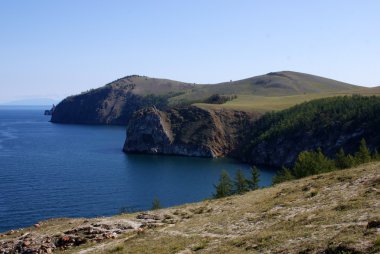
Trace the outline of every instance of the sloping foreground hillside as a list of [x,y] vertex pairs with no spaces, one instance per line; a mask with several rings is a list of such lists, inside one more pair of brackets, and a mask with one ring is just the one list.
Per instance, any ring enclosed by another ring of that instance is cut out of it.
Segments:
[[83,219],[57,219],[41,222],[33,228],[8,232],[0,238],[1,253],[11,253],[16,250],[21,252],[30,253],[34,250],[49,252],[53,250],[64,253],[225,253],[380,253],[380,163],[372,163],[356,168],[328,173],[281,184],[272,187],[250,192],[244,195],[212,200],[170,208],[147,212],[128,214],[105,218]]

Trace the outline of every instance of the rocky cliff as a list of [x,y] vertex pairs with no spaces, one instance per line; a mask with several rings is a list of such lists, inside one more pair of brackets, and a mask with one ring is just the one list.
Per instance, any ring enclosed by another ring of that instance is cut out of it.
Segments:
[[130,120],[127,130],[127,136],[124,147],[125,152],[157,154],[169,154],[204,157],[216,157],[234,154],[242,140],[245,127],[250,124],[251,119],[255,119],[255,117],[246,113],[237,111],[215,111],[202,109],[192,106],[187,107],[173,108],[165,111],[161,111],[153,107],[144,109],[136,112]]

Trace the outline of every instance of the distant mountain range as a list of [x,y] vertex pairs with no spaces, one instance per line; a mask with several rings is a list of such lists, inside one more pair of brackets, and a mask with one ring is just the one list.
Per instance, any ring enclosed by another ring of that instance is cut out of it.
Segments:
[[36,98],[32,99],[27,99],[17,100],[0,104],[1,105],[18,106],[18,105],[23,106],[46,106],[50,106],[54,104],[58,104],[59,102],[60,101],[48,98]]

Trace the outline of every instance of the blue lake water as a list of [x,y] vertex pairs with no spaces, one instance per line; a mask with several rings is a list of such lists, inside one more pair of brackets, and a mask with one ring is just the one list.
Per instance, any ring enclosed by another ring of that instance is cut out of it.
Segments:
[[[51,124],[49,121],[50,117],[42,115],[45,108],[33,107],[0,107],[0,232],[15,228],[25,227],[44,219],[56,217],[92,217],[118,214],[121,210],[133,210],[150,209],[153,198],[158,197],[164,207],[202,200],[211,196],[214,190],[213,184],[217,182],[222,169],[228,170],[232,176],[239,167],[249,174],[249,167],[236,161],[228,159],[215,159],[143,155],[127,155],[121,151],[125,138],[125,127]],[[274,170],[261,170],[261,186],[270,185]]]

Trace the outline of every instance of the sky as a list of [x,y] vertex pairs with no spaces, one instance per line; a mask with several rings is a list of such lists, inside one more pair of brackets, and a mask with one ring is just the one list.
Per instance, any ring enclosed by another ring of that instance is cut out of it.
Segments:
[[316,1],[280,0],[172,0],[151,1],[145,0],[134,1],[122,0],[32,0],[0,0],[0,103],[28,98],[49,98],[58,99],[100,86],[127,75],[136,74],[195,83],[213,83],[246,78],[274,71],[289,70],[303,72],[364,86],[380,86],[380,0],[320,0]]

